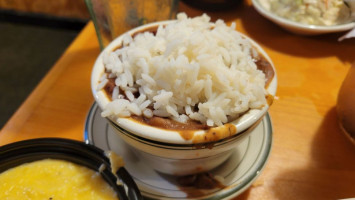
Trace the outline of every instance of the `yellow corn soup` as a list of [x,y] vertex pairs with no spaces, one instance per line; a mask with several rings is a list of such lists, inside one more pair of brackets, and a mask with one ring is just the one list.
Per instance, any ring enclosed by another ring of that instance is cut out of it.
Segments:
[[94,200],[106,200],[117,199],[117,196],[113,189],[109,186],[99,174],[88,168],[63,160],[46,159],[21,165],[8,170],[0,174],[0,199],[3,200],[34,199],[49,200],[61,200],[68,199],[73,200],[77,199]]

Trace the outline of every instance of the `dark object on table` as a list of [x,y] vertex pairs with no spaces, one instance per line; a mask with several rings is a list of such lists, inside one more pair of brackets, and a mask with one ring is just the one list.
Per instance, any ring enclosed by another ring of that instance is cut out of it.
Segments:
[[229,10],[234,8],[243,1],[239,0],[182,0],[184,3],[199,9],[209,11],[216,11]]
[[338,118],[339,123],[342,130],[348,136],[351,141],[355,144],[355,61],[352,66],[350,68],[347,75],[344,80],[338,94],[337,105],[336,107]]

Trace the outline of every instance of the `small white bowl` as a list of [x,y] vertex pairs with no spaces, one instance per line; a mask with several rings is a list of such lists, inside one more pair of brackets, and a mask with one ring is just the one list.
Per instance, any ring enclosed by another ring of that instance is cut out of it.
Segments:
[[355,27],[355,22],[352,22],[336,25],[327,26],[309,25],[296,22],[281,17],[269,11],[261,4],[260,0],[252,0],[252,3],[255,9],[263,16],[281,27],[286,30],[296,34],[303,35],[317,35],[329,33],[340,32],[349,30]]
[[[155,127],[140,123],[130,118],[120,118],[117,120],[107,118],[113,128],[121,137],[121,138],[133,148],[138,156],[149,164],[155,169],[164,173],[178,175],[185,175],[209,170],[218,166],[228,158],[236,146],[243,142],[246,137],[257,125],[266,113],[270,105],[266,105],[261,109],[251,109],[241,117],[234,121],[229,123],[236,128],[236,133],[228,137],[218,138],[218,140],[209,141],[200,140],[196,145],[196,140],[185,140],[178,131],[168,130]],[[110,100],[103,90],[99,91],[96,90],[100,78],[104,72],[103,54],[114,50],[121,45],[122,39],[122,35],[111,42],[101,53],[97,59],[93,68],[91,79],[91,86],[93,95],[100,108],[103,110]],[[277,81],[276,71],[271,60],[264,50],[255,42],[249,38],[243,35],[243,37],[247,38],[253,45],[268,61],[271,65],[274,72],[274,76],[266,89],[270,95],[276,95]],[[132,35],[135,33],[147,30],[154,30],[160,25],[166,25],[174,21],[163,21],[144,25],[127,32]],[[200,130],[193,134],[203,139],[209,132]]]

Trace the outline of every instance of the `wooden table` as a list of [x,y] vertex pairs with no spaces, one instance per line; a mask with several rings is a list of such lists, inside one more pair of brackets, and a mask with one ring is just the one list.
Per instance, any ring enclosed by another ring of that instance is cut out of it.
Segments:
[[[228,23],[236,21],[238,30],[252,38],[262,46],[272,59],[277,69],[278,81],[277,99],[270,109],[274,133],[274,141],[270,158],[263,173],[251,187],[236,199],[303,199],[338,199],[355,197],[355,147],[345,137],[338,126],[335,108],[338,91],[351,63],[355,60],[355,38],[338,43],[337,38],[343,34],[336,34],[308,37],[297,36],[283,30],[258,14],[248,1],[232,11],[216,13],[208,13],[213,19],[222,18]],[[0,133],[0,145],[26,139],[44,137],[59,137],[83,140],[84,124],[88,110],[93,103],[93,99],[90,89],[90,79],[91,69],[97,56],[100,52],[93,24],[89,23],[53,67],[27,99],[2,129]],[[190,16],[199,15],[203,12],[181,4],[180,9]]]

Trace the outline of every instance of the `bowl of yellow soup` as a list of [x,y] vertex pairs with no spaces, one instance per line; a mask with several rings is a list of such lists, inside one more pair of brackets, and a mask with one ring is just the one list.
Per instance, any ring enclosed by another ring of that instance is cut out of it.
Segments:
[[86,144],[82,142],[66,139],[52,138],[42,138],[17,142],[0,147],[0,184],[0,199],[92,199],[114,200],[121,199],[140,199],[142,198],[138,189],[133,180],[121,165],[116,165],[123,161],[110,152],[106,152],[94,146]]

